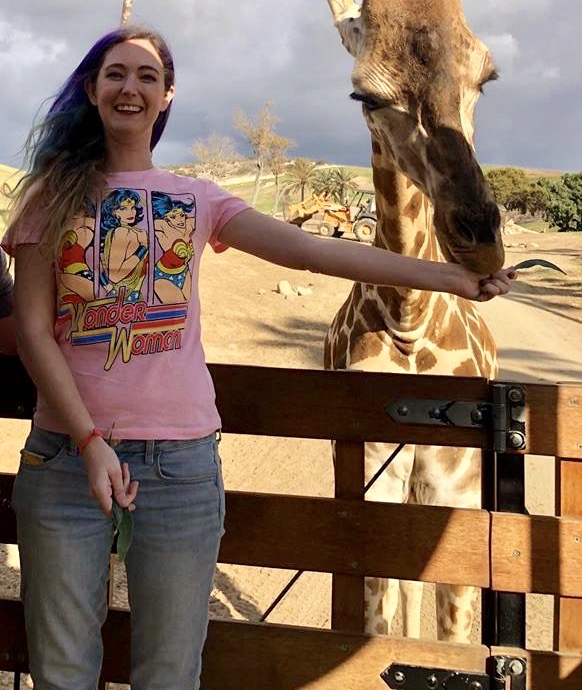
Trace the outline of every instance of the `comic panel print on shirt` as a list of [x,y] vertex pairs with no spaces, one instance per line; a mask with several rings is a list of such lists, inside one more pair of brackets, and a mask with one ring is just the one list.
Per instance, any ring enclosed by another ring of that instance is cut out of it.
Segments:
[[157,300],[162,304],[179,304],[188,302],[191,294],[192,284],[191,261],[194,255],[194,247],[192,238],[195,228],[195,201],[192,195],[171,195],[158,191],[152,191],[152,210],[156,242],[156,259],[154,275],[154,289]]
[[60,247],[57,271],[57,277],[59,301],[61,305],[76,305],[95,299],[93,263],[91,256],[94,244],[96,217],[96,211],[95,204],[87,198],[83,205],[83,212],[73,219],[70,229],[63,236]]
[[104,369],[109,370],[115,364],[127,363],[134,357],[149,355],[180,349],[188,312],[188,306],[192,288],[192,268],[194,253],[192,237],[196,224],[196,204],[193,194],[172,195],[159,191],[148,192],[142,189],[117,188],[106,190],[100,204],[86,204],[84,215],[77,217],[62,243],[59,265],[59,312],[58,325],[67,340],[74,346],[108,346],[103,362]]
[[116,297],[123,293],[123,302],[137,303],[145,300],[142,291],[147,273],[149,246],[147,229],[143,228],[144,214],[144,204],[142,196],[137,190],[121,188],[112,190],[106,195],[101,204],[100,229],[100,285],[108,297]]

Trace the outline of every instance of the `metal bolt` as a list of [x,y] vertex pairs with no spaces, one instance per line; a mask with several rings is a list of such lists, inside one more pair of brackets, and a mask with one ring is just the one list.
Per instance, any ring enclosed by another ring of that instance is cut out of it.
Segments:
[[442,412],[440,408],[436,407],[435,408],[431,408],[429,411],[429,417],[435,419],[440,419],[442,415]]
[[582,542],[582,538],[580,536],[576,536],[574,539],[574,540],[576,543],[580,543]]
[[396,671],[394,674],[394,681],[399,684],[403,684],[405,682],[406,678],[405,674],[401,671]]
[[482,684],[478,681],[473,681],[470,686],[470,690],[483,690],[483,688]]
[[436,689],[438,685],[438,681],[437,677],[433,674],[432,674],[427,677],[427,686],[430,690],[434,690]]
[[519,403],[523,401],[523,392],[521,389],[517,388],[513,388],[508,391],[508,398],[511,402],[515,403]]
[[356,569],[359,567],[359,563],[355,561],[353,562],[351,562],[350,567],[355,570]]
[[519,550],[515,550],[512,552],[512,556],[515,558],[517,558],[521,556],[521,552]]
[[525,445],[525,440],[524,435],[520,432],[516,431],[512,431],[508,433],[508,438],[510,446],[515,449],[522,449]]
[[408,408],[405,406],[400,406],[397,408],[397,412],[399,416],[407,416],[409,412]]
[[481,410],[476,409],[471,412],[471,421],[475,423],[479,423],[483,421],[483,414]]
[[513,675],[521,675],[524,671],[524,667],[523,662],[518,659],[514,659],[510,661],[508,666],[509,672]]

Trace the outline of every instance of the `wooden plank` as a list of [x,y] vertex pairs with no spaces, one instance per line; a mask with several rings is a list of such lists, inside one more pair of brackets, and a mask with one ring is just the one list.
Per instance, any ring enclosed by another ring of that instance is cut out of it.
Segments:
[[485,430],[477,428],[439,427],[438,432],[430,425],[409,426],[392,421],[385,411],[387,405],[402,398],[482,400],[488,399],[488,385],[486,379],[474,378],[397,375],[357,371],[334,371],[290,369],[213,364],[209,366],[216,388],[218,405],[223,422],[224,431],[235,433],[359,441],[434,442],[435,433],[439,433],[439,444],[444,445],[458,445],[479,446],[487,442]]
[[530,516],[505,513],[492,513],[492,542],[491,546],[492,562],[492,588],[497,591],[550,594],[560,594],[568,596],[582,596],[582,518],[563,518],[543,516]]
[[[560,501],[559,514],[568,515],[582,516],[582,465],[566,459],[558,458],[559,464],[559,495]],[[582,600],[576,599],[561,598],[559,602],[557,620],[558,650],[582,650],[582,627],[580,623],[582,619]]]
[[[489,539],[489,514],[484,511],[419,506],[320,498],[238,492],[227,492],[226,532],[221,545],[220,562],[325,572],[362,577],[366,575],[489,587],[488,543]],[[0,508],[0,543],[14,543],[16,535],[12,511],[5,506]],[[9,475],[0,475],[0,492],[8,493],[13,478]],[[378,530],[377,525],[390,524],[390,530]]]
[[[475,401],[490,400],[488,381],[480,378],[389,374],[370,372],[306,370],[220,364],[208,364],[215,385],[224,432],[290,437],[323,438],[353,441],[384,441],[434,444],[437,437],[439,445],[451,445],[488,448],[491,442],[486,431],[479,428],[465,429],[451,426],[409,425],[394,422],[384,413],[387,405],[401,398],[420,398]],[[527,434],[527,453],[541,455],[557,455],[574,459],[582,459],[582,386],[575,384],[520,384],[525,388],[528,411]],[[0,417],[29,418],[34,402],[34,389],[16,358],[0,356],[0,380],[8,382],[0,391]]]
[[[488,650],[483,646],[401,640],[384,636],[370,636],[287,626],[214,620],[210,622],[208,638],[204,653],[202,687],[206,690],[274,690],[296,690],[305,687],[315,690],[387,690],[379,675],[386,667],[395,662],[483,672]],[[129,675],[129,612],[110,610],[104,629],[104,653],[103,678],[110,682],[127,683]],[[16,668],[27,670],[21,602],[1,602],[0,607],[0,670],[12,671]],[[13,655],[21,655],[19,665]]]
[[570,654],[554,652],[530,651],[513,648],[494,647],[490,650],[492,655],[507,656],[513,656],[525,659],[527,664],[526,681],[526,690],[580,690],[582,686],[582,656],[577,654]]
[[[226,528],[220,555],[220,561],[239,564],[333,572],[344,575],[390,577],[456,584],[471,584],[481,587],[489,585],[488,543],[489,537],[489,515],[486,511],[468,510],[322,498],[228,492]],[[390,524],[390,530],[378,530],[377,525]]]
[[[482,587],[489,584],[488,546],[489,532],[489,515],[486,511],[467,510],[333,499],[228,492],[226,533],[220,555],[222,562],[332,572],[344,575],[390,577],[456,584],[471,584]],[[390,524],[390,530],[378,530],[377,525]]]
[[[444,667],[480,672],[484,669],[487,648],[475,645],[445,644],[396,639],[385,636],[373,637],[362,635],[284,626],[270,627],[234,622],[214,621],[209,631],[208,646],[204,657],[202,683],[203,690],[275,690],[297,690],[302,687],[311,690],[388,690],[378,675],[393,662]],[[225,667],[229,676],[225,680]]]
[[[361,576],[333,574],[332,581],[331,624],[333,629],[351,632],[365,632],[365,578]],[[336,499],[347,499],[360,502],[364,500],[365,468],[365,445],[361,443],[356,443],[337,441],[334,448],[334,490]]]

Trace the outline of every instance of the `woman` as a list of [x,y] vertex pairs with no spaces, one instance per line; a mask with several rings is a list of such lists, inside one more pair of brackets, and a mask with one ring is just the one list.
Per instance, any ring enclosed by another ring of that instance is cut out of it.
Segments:
[[[124,27],[104,36],[89,51],[55,99],[49,113],[32,140],[29,170],[20,188],[15,212],[3,244],[16,260],[15,310],[22,359],[38,389],[38,405],[32,430],[26,442],[14,492],[31,671],[37,690],[88,690],[96,687],[102,657],[100,631],[106,610],[106,581],[113,530],[111,518],[113,503],[134,513],[134,537],[126,559],[132,622],[132,690],[191,690],[199,688],[201,652],[206,633],[209,595],[223,526],[224,497],[217,446],[220,421],[200,339],[199,261],[207,242],[216,252],[231,246],[279,264],[367,282],[449,291],[474,299],[486,299],[509,290],[511,269],[489,277],[472,274],[459,266],[413,260],[371,247],[317,238],[259,213],[207,180],[184,178],[152,166],[151,152],[163,131],[175,92],[173,61],[164,41],[153,31]],[[94,274],[105,271],[100,283],[114,286],[81,304],[73,330],[53,318],[60,308],[55,277],[59,246],[89,197],[105,217],[108,203],[116,193],[122,202],[115,212],[125,230],[118,249],[105,251],[111,230],[98,220],[97,251],[84,255]],[[167,305],[156,283],[156,238],[165,252],[161,234],[169,232],[170,220],[163,228],[151,211],[162,195],[192,203],[190,222],[173,224],[192,244],[187,260],[191,284],[190,299]],[[144,267],[139,289],[122,281],[140,264]],[[142,229],[129,242],[143,203]]]

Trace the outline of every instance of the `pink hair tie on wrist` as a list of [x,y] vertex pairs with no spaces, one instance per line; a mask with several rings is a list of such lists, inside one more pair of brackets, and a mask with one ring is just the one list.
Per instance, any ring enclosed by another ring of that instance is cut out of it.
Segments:
[[103,434],[98,430],[95,427],[89,434],[78,443],[78,451],[80,455],[86,448],[94,438],[103,438]]

